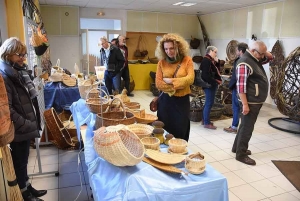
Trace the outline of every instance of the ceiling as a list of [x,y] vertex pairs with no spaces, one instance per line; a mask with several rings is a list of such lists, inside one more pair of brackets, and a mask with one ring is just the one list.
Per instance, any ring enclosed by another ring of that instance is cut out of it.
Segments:
[[[127,10],[147,11],[152,12],[164,12],[168,13],[189,14],[206,14],[235,9],[264,3],[273,2],[279,0],[39,0],[41,5],[55,5],[87,7],[97,8],[101,8],[103,9],[107,8]],[[180,6],[174,6],[173,4],[178,2],[197,3],[196,5],[188,7]]]

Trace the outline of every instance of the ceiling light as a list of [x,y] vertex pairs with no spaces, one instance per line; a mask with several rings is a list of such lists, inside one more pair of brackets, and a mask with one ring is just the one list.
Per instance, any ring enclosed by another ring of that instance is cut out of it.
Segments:
[[185,7],[196,5],[198,3],[185,3],[180,5],[181,6],[187,6]]
[[100,16],[104,16],[106,14],[103,12],[98,12],[97,15]]
[[179,5],[186,3],[184,2],[178,2],[176,3],[172,4],[176,6]]

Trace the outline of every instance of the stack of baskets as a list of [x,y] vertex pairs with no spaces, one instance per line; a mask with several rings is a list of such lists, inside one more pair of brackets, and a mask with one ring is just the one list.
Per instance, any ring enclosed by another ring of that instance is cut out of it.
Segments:
[[141,162],[144,155],[145,150],[143,145],[140,140],[134,133],[130,131],[125,129],[121,129],[117,131],[108,132],[104,126],[95,131],[94,140],[94,148],[100,157],[101,157],[110,163],[116,166],[133,166]]

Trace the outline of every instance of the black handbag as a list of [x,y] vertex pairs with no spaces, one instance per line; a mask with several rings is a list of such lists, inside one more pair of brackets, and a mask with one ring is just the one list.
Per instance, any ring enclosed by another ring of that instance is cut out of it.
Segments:
[[198,70],[194,70],[195,72],[195,76],[193,85],[204,88],[210,88],[211,86],[212,85],[208,83],[203,80],[201,76],[201,71],[200,69]]

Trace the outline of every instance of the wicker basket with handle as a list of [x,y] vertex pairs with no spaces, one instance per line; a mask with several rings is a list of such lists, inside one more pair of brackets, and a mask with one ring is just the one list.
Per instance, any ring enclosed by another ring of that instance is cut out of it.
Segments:
[[[105,94],[105,97],[89,98],[88,98],[91,91],[97,90],[95,91],[99,92],[98,89],[90,89],[90,90],[87,94],[86,100],[86,104],[91,112],[95,114],[101,113],[106,110],[109,105],[109,101],[110,101],[109,97],[106,92],[102,89],[99,89],[101,92]],[[99,94],[101,93],[96,93]],[[94,92],[93,94],[95,94]]]
[[125,129],[121,129],[117,131],[109,132],[106,129],[106,127],[101,127],[95,131],[94,136],[94,148],[99,156],[103,158],[110,163],[116,166],[133,166],[137,164],[141,161],[144,156],[145,149],[139,138],[131,131]]

